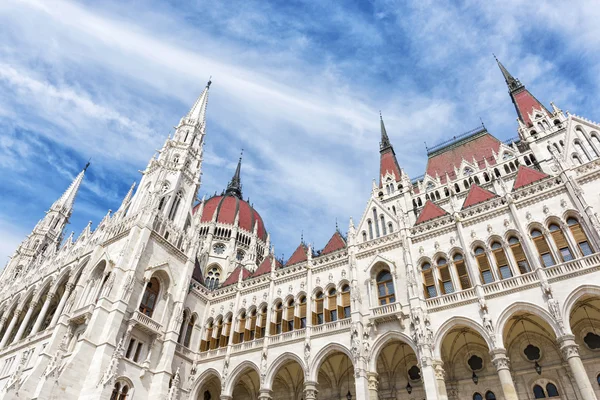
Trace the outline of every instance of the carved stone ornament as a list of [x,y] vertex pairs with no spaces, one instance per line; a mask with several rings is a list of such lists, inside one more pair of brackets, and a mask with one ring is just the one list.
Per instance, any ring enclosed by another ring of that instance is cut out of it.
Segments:
[[268,296],[268,294],[269,293],[265,292],[263,294],[263,300],[266,300]]
[[347,273],[345,269],[342,269],[341,274],[342,278],[346,278]]
[[421,245],[418,250],[419,252],[419,254],[423,254],[424,253],[424,249]]
[[246,307],[247,299],[244,298],[242,302],[242,307],[244,308]]
[[470,235],[472,238],[476,238],[476,232],[473,230],[472,229]]
[[257,301],[257,297],[255,296],[253,296],[252,300],[252,304],[255,305]]
[[291,293],[289,294],[293,293],[294,289],[293,290],[293,285],[290,284],[288,287],[288,293]]
[[526,218],[528,221],[531,220],[532,216],[530,212],[528,211],[526,214]]
[[544,205],[543,208],[543,213],[547,215],[549,213],[549,209],[547,205]]
[[328,277],[330,283],[334,282],[333,281],[333,273],[330,273]]
[[456,238],[455,237],[451,237],[450,240],[450,244],[453,245],[455,244],[456,240]]
[[435,375],[437,380],[444,380],[445,378],[445,372],[441,363],[436,363],[434,367]]
[[567,360],[573,357],[579,357],[579,349],[578,351],[579,346],[573,342],[568,343],[564,344],[561,346],[561,352],[564,359]]
[[493,228],[490,223],[489,225],[488,223],[486,230],[487,228],[487,231],[490,235],[493,231]]
[[278,288],[277,292],[277,296],[281,296],[282,291],[281,288]]
[[305,282],[303,281],[301,281],[300,284],[300,289],[303,290],[304,290],[305,286]]
[[492,361],[497,370],[510,369],[510,362],[509,358],[504,355],[495,355]]
[[437,251],[439,249],[440,245],[438,241],[435,241],[434,243],[434,247]]
[[560,204],[562,208],[566,208],[567,204],[566,200],[565,199],[561,199]]
[[319,286],[321,282],[320,279],[320,277],[317,277],[316,280],[316,286]]
[[510,224],[510,222],[508,218],[505,218],[503,222],[504,228],[505,226],[507,229]]

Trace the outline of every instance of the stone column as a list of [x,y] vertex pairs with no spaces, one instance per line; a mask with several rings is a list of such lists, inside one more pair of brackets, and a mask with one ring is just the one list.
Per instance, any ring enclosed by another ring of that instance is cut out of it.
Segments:
[[48,293],[46,297],[46,299],[38,316],[33,327],[30,335],[34,335],[39,331],[44,320],[46,316],[47,311],[53,298],[55,294],[53,293]]
[[378,375],[377,373],[369,372],[367,376],[368,376],[368,381],[369,399],[367,400],[377,400],[379,399],[378,394]]
[[445,372],[443,368],[443,362],[440,360],[436,360],[433,365],[435,374],[437,390],[438,395],[438,399],[443,400],[448,400],[448,398],[445,381]]
[[229,395],[220,394],[222,395],[220,395],[220,400],[233,400],[233,396]]
[[447,384],[447,388],[448,400],[460,400],[459,395],[458,385],[455,380]]
[[21,323],[13,341],[14,342],[18,342],[22,337],[30,319],[34,309],[37,305],[37,302],[32,302],[29,307],[25,316]]
[[269,389],[260,389],[259,393],[258,400],[272,400],[272,391]]
[[490,353],[493,363],[496,368],[503,392],[505,400],[518,400],[515,386],[511,375],[510,368],[510,362],[506,354],[506,350],[503,348],[495,348]]
[[54,314],[50,324],[49,327],[54,327],[58,321],[58,320],[61,315],[68,297],[69,297],[75,284],[69,283],[66,286],[65,291],[60,301]]
[[309,381],[305,381],[304,386],[304,399],[307,400],[316,400],[318,391],[316,387],[317,386],[317,382]]
[[582,400],[597,400],[596,396],[589,380],[584,366],[579,355],[578,346],[575,342],[575,338],[574,335],[564,335],[558,339],[562,355],[567,362],[577,384]]
[[[356,374],[355,372],[354,376],[355,380],[355,384],[354,391],[350,388],[347,389],[351,391],[354,399],[368,399],[370,395],[371,391],[369,389],[369,383],[367,374],[366,370],[359,368],[355,367]],[[344,393],[342,393],[344,399],[347,391]]]
[[14,314],[14,315],[9,324],[0,343],[0,348],[3,348],[11,335],[14,328],[22,310],[18,309],[17,309]]
[[430,359],[428,360],[422,360],[421,365],[421,371],[423,382],[424,389],[428,400],[437,400],[441,399],[438,394],[437,382],[436,375],[435,371]]

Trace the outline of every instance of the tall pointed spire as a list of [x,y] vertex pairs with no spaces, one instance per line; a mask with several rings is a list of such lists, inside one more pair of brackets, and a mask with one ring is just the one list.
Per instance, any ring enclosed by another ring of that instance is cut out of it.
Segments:
[[89,161],[85,167],[76,177],[71,184],[58,200],[53,204],[51,210],[55,210],[58,211],[62,210],[65,214],[69,215],[72,210],[72,207],[77,194],[84,177],[86,171],[90,164]]
[[382,151],[392,147],[385,127],[384,120],[383,122],[381,111],[380,113],[380,124],[381,134],[380,151]]
[[521,88],[524,87],[518,79],[513,77],[510,73],[503,65],[494,54],[494,57],[504,77],[510,92],[512,93],[512,92]]
[[243,153],[243,148],[234,174],[227,187],[226,192],[228,194],[230,194],[242,199],[242,195],[241,172],[241,164]]
[[196,101],[191,109],[187,115],[187,119],[191,119],[203,123],[205,119],[206,115],[206,111],[208,100],[208,95],[210,86],[212,82],[210,78],[205,87],[205,88]]

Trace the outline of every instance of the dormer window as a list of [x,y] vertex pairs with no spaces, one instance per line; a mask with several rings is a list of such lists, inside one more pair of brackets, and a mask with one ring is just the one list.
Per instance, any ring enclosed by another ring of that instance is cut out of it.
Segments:
[[427,189],[432,189],[436,186],[431,182],[429,182],[427,185]]
[[503,160],[506,160],[511,158],[514,156],[511,153],[507,152],[506,151],[503,155]]

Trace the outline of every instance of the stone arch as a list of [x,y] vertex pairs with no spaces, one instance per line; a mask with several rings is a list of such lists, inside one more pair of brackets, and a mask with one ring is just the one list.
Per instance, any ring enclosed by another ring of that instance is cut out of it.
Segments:
[[561,332],[560,328],[550,313],[542,307],[532,303],[519,301],[512,304],[502,311],[496,320],[496,335],[503,340],[503,336],[506,324],[515,313],[522,312],[528,312],[537,316],[549,325],[556,337],[561,337]]
[[373,344],[370,356],[369,365],[369,372],[376,372],[377,360],[381,351],[386,345],[395,340],[403,342],[410,346],[416,354],[418,353],[415,345],[410,337],[402,332],[398,331],[388,331],[376,339]]
[[53,285],[55,278],[52,276],[47,278],[39,285],[39,290],[37,290],[36,294],[34,297],[34,301],[37,302],[41,300],[42,296],[51,290],[54,285]]
[[291,361],[297,362],[305,371],[306,367],[305,362],[297,355],[293,353],[289,352],[285,352],[276,359],[271,365],[267,372],[264,384],[266,389],[271,389],[273,386],[273,382],[280,368],[287,363]]
[[245,360],[235,367],[228,378],[225,383],[224,394],[232,395],[235,384],[240,377],[247,369],[251,369],[257,373],[260,377],[260,371],[257,365],[253,361]]
[[337,285],[337,291],[341,293],[342,287],[346,285],[351,286],[350,282],[348,279],[344,278],[340,280]]
[[490,350],[494,348],[493,342],[488,332],[483,327],[481,324],[467,317],[455,316],[443,323],[438,329],[433,341],[434,347],[433,347],[435,359],[441,359],[442,357],[441,350],[443,341],[446,335],[452,330],[461,326],[472,329],[478,333],[484,340]]
[[380,255],[376,255],[368,266],[364,271],[367,276],[374,278],[380,271],[384,269],[388,269],[392,275],[395,271],[395,267],[396,267],[394,262],[385,258]]
[[200,394],[199,392],[202,388],[204,384],[212,378],[216,378],[221,383],[221,376],[219,372],[214,368],[208,368],[200,374],[190,392],[190,399],[197,399]]
[[482,247],[486,254],[489,252],[489,247],[486,242],[480,239],[477,239],[473,241],[470,246],[470,251],[473,252],[474,252],[477,247]]
[[509,238],[514,236],[515,237],[522,243],[523,239],[523,236],[521,232],[516,229],[509,229],[504,233],[503,238],[506,244],[507,243],[508,243]]
[[575,305],[583,296],[587,295],[591,295],[596,296],[600,298],[600,286],[594,285],[585,284],[579,286],[570,293],[566,298],[563,303],[562,315],[565,322],[565,329],[568,333],[572,333],[571,331],[570,320],[571,314]]
[[305,296],[308,302],[308,294],[303,290],[296,294],[294,300],[297,304],[303,296]]
[[486,242],[487,247],[491,249],[491,247],[492,243],[497,242],[498,242],[503,246],[504,246],[508,243],[504,240],[504,237],[498,234],[494,234],[496,233],[492,234],[487,238],[487,244]]
[[322,363],[326,357],[332,353],[340,352],[349,357],[351,363],[353,364],[353,357],[350,351],[347,347],[340,343],[336,342],[333,342],[328,344],[319,351],[315,357],[310,367],[309,374],[309,381],[318,382],[318,373]]

